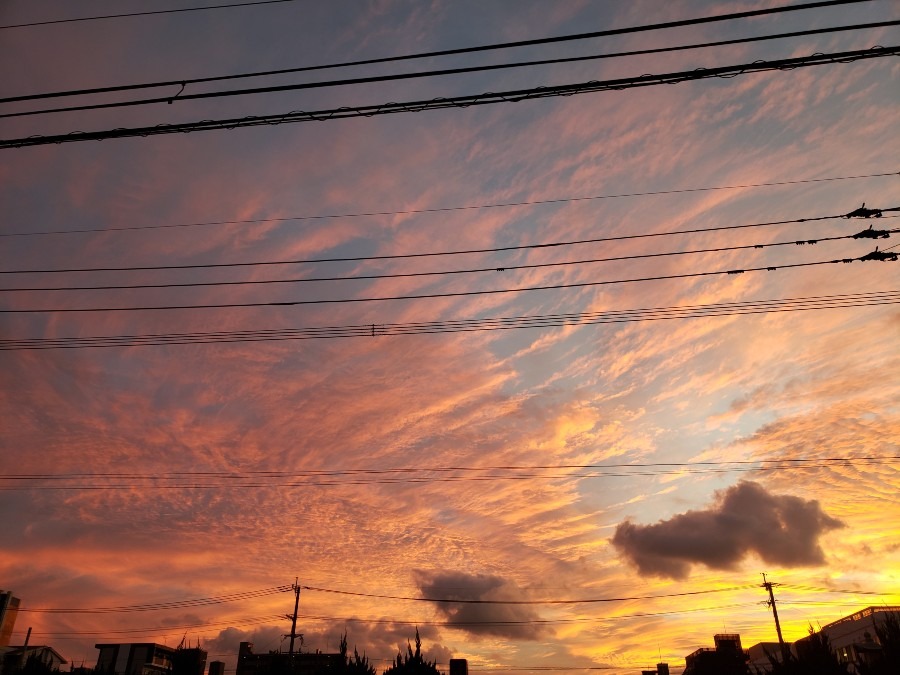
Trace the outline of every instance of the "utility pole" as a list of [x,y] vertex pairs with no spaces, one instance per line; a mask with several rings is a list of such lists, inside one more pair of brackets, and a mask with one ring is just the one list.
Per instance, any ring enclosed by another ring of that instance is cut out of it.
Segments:
[[783,638],[777,611],[776,603],[773,592],[773,583],[766,580],[766,573],[762,573],[763,581],[762,587],[768,591],[769,597],[767,604],[772,609],[778,638],[782,654],[782,657],[786,662],[787,658],[787,649]]
[[19,661],[19,667],[22,668],[27,664],[27,656],[29,643],[32,631],[32,627],[29,627],[27,630],[26,636],[22,650],[22,654]]
[[298,614],[300,591],[301,590],[298,582],[298,578],[295,577],[295,584],[291,585],[295,593],[295,607],[292,615],[288,615],[286,616],[292,620],[292,626],[290,635],[289,654],[291,661],[293,661],[295,636],[296,637],[300,636],[302,644],[302,635],[298,635],[296,631],[296,626]]

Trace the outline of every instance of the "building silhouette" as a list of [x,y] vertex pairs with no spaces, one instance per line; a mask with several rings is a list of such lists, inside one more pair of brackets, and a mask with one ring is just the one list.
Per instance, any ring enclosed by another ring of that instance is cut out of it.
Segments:
[[[783,662],[782,649],[781,644],[777,642],[760,642],[748,648],[750,670],[754,673],[761,672],[769,672],[771,669],[771,659],[774,658],[779,662]],[[790,649],[790,643],[786,646]]]
[[[825,635],[838,661],[846,666],[849,673],[855,675],[858,671],[857,664],[864,664],[879,657],[882,650],[875,627],[881,625],[890,614],[900,616],[900,606],[870,606],[821,627],[817,632]],[[751,672],[767,673],[771,671],[771,659],[783,661],[782,646],[776,642],[762,642],[749,647]],[[785,648],[792,657],[803,659],[811,647],[811,637],[805,637],[793,643],[786,643]]]
[[[871,606],[820,627],[819,632],[825,634],[839,662],[847,665],[849,672],[856,673],[856,663],[866,663],[872,657],[880,654],[881,648],[875,628],[883,623],[889,614],[900,615],[900,606]],[[803,656],[810,639],[808,636],[793,643],[793,653],[799,657]]]
[[12,595],[12,591],[4,591],[0,590],[0,647],[9,645],[20,605],[20,599]]
[[45,667],[50,670],[56,670],[68,662],[50,646],[28,644],[31,633],[30,627],[24,645],[9,645],[15,625],[20,605],[20,599],[14,596],[11,591],[0,591],[0,673],[12,673],[19,670],[31,661]]
[[320,675],[329,671],[338,672],[344,667],[344,656],[339,653],[307,652],[290,654],[282,652],[254,653],[252,642],[241,642],[236,667],[236,675]]
[[742,647],[739,634],[715,634],[714,639],[715,648],[701,648],[685,657],[686,665],[683,675],[747,675],[749,655]]
[[670,671],[667,663],[657,663],[655,669],[649,670],[642,670],[640,675],[669,675]]
[[206,664],[207,652],[199,648],[174,648],[154,643],[118,643],[114,644],[96,644],[95,646],[99,651],[96,670],[107,675],[204,675]]

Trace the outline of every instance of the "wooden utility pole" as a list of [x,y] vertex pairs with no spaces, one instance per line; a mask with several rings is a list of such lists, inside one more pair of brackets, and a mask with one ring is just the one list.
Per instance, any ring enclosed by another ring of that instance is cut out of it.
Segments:
[[777,635],[782,654],[782,657],[786,662],[787,658],[787,649],[783,638],[778,615],[777,612],[776,602],[774,597],[773,588],[774,584],[766,580],[766,573],[762,573],[763,581],[762,587],[768,591],[769,599],[766,604],[772,608]]
[[292,621],[292,626],[290,635],[289,652],[291,660],[293,660],[294,650],[295,638],[299,636],[302,642],[302,635],[298,635],[296,631],[296,626],[298,614],[300,591],[301,590],[298,582],[298,578],[295,578],[295,584],[291,585],[295,593],[295,605],[293,614],[288,616]]

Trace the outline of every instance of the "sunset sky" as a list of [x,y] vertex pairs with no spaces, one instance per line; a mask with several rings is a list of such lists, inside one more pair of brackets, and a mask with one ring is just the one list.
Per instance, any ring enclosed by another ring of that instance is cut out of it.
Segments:
[[[680,674],[685,656],[723,632],[740,633],[744,646],[777,639],[761,572],[773,581],[786,640],[870,605],[900,604],[900,262],[859,259],[876,250],[900,253],[900,99],[898,55],[719,78],[465,107],[219,130],[9,147],[14,139],[455,97],[635,77],[900,45],[899,26],[883,26],[616,58],[573,58],[900,20],[897,1],[878,0],[588,39],[202,83],[187,80],[346,63],[663,23],[792,4],[784,0],[366,0],[251,3],[232,8],[75,21],[59,20],[224,3],[5,0],[0,5],[0,98],[167,81],[166,87],[0,103],[0,586],[23,600],[12,643],[49,644],[75,665],[96,661],[96,642],[198,642],[232,672],[240,640],[261,651],[286,649],[297,578],[304,650],[336,651],[341,633],[382,671],[418,628],[429,659],[467,658],[473,672],[593,668],[626,675],[665,661]],[[559,59],[560,63],[180,101],[200,93]],[[170,97],[172,102],[28,115],[13,113]],[[885,210],[882,218],[840,218],[863,205]],[[892,238],[851,238],[871,226]]]

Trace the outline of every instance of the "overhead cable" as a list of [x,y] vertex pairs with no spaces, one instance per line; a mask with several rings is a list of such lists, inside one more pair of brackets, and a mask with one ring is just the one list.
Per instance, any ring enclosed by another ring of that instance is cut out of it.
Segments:
[[672,610],[655,612],[643,612],[624,614],[618,614],[611,616],[545,619],[507,620],[463,620],[457,619],[446,621],[431,621],[380,619],[372,619],[356,617],[334,617],[315,615],[297,615],[306,620],[372,624],[425,625],[452,628],[463,628],[479,626],[555,625],[562,625],[592,623],[600,623],[617,620],[702,612],[718,611],[735,608],[757,606],[758,602],[750,603],[734,603],[719,606]]
[[[418,476],[395,470],[396,475],[373,476],[360,472],[333,472],[331,477],[314,476],[286,479],[260,471],[256,477],[232,480],[222,476],[213,479],[189,474],[165,480],[158,476],[151,478],[138,477],[129,482],[111,482],[107,479],[90,482],[69,482],[46,479],[24,479],[18,476],[5,477],[0,485],[0,492],[42,492],[53,491],[106,492],[144,490],[175,491],[193,490],[304,489],[334,487],[417,485],[456,483],[482,483],[539,481],[569,482],[596,479],[657,477],[663,476],[676,478],[697,475],[724,475],[789,471],[810,471],[840,467],[853,467],[885,465],[896,467],[899,457],[847,459],[836,462],[823,461],[816,464],[761,464],[757,466],[738,466],[683,468],[654,468],[638,470],[626,466],[618,470],[594,469],[577,471],[567,468],[556,473],[548,473],[548,469],[536,469],[532,472],[494,472],[483,474],[446,473],[426,469]],[[29,485],[22,480],[34,480]]]
[[560,605],[605,603],[664,598],[684,597],[742,590],[757,587],[754,585],[744,585],[704,590],[641,596],[599,598],[577,599],[521,600],[476,599],[460,598],[422,597],[401,596],[355,592],[301,585],[301,588],[307,591],[370,598],[437,603],[492,605]]
[[[373,619],[357,617],[340,617],[304,614],[297,614],[298,619],[346,624],[350,623],[380,625],[434,626],[449,628],[462,628],[478,626],[555,625],[594,623],[600,623],[613,620],[651,617],[716,611],[757,606],[757,602],[746,602],[715,606],[652,612],[642,612],[600,617],[516,620],[460,620],[444,621],[401,619]],[[284,619],[282,615],[244,619],[240,619],[222,622],[159,626],[146,628],[79,631],[33,631],[31,636],[51,637],[63,639],[67,637],[130,634],[147,634],[170,633],[174,631],[189,631],[193,629],[270,624]]]
[[[0,232],[0,237],[17,237],[131,231],[229,225],[298,221],[423,214],[495,208],[505,208],[599,200],[680,194],[699,192],[769,187],[885,177],[893,177],[900,176],[900,171],[860,175],[819,178],[694,188],[673,189],[665,190],[578,197],[562,197],[546,199],[469,205],[388,211],[379,211],[250,219],[138,226],[125,226],[105,228],[90,228],[75,230]],[[806,222],[815,218],[785,222]],[[819,219],[831,219],[839,216],[828,216]],[[841,217],[850,217],[849,213]]]
[[388,336],[490,331],[639,322],[832,309],[842,309],[900,304],[900,291],[882,292],[734,303],[572,314],[542,315],[486,319],[452,320],[398,324],[384,323],[297,329],[262,329],[241,331],[48,338],[9,338],[0,340],[0,351],[47,349],[69,349],[197,344],[224,344],[231,343]]
[[[774,7],[666,22],[566,35],[435,51],[311,66],[298,67],[240,74],[199,78],[184,78],[164,81],[73,90],[0,98],[0,103],[100,93],[107,93],[170,86],[186,86],[192,84],[323,70],[465,54],[566,42],[682,27],[789,12],[868,2],[873,0],[827,0]],[[2,28],[12,28],[21,26],[3,26]]]
[[166,625],[155,627],[147,627],[127,629],[121,628],[100,630],[32,631],[32,636],[52,637],[60,639],[65,639],[78,636],[130,635],[155,634],[170,634],[174,631],[191,631],[195,629],[221,629],[249,626],[270,625],[284,619],[283,615],[268,615],[252,618],[179,625]]
[[821,216],[816,217],[748,224],[629,235],[622,235],[576,240],[473,249],[458,249],[454,250],[366,256],[338,257],[216,263],[201,263],[177,265],[157,265],[102,267],[33,268],[6,270],[0,270],[0,274],[37,274],[146,271],[206,269],[240,267],[273,266],[329,263],[398,260],[420,258],[495,253],[581,245],[635,239],[751,228],[839,219],[844,216]]
[[[812,239],[753,244],[616,256],[597,258],[539,263],[518,264],[449,270],[440,270],[375,274],[360,274],[348,276],[320,276],[278,279],[143,283],[137,284],[114,284],[79,286],[33,286],[0,288],[0,292],[64,292],[106,290],[123,290],[264,285],[281,284],[300,284],[314,282],[327,282],[373,280],[442,276],[484,273],[491,273],[561,267],[569,267],[599,263],[640,260],[698,254],[753,250],[775,247],[801,245],[813,245],[823,242],[856,239],[859,235],[842,235],[830,237],[820,237]],[[900,230],[885,230],[887,236]],[[891,255],[881,251],[882,255]]]
[[249,0],[244,2],[227,4],[169,9],[165,10],[154,10],[106,15],[70,18],[66,19],[50,20],[0,26],[0,30],[80,22],[143,16],[190,12],[207,10],[235,8],[259,5],[275,4],[296,1],[294,0]]
[[548,464],[526,465],[399,467],[376,469],[297,470],[197,471],[151,473],[105,472],[79,473],[25,473],[0,475],[0,491],[86,491],[281,488],[303,487],[417,484],[434,483],[539,480],[581,480],[589,478],[624,478],[736,473],[755,473],[789,471],[812,471],[824,469],[896,466],[900,460],[900,455],[877,455],[873,456],[741,460],[736,461],[674,462],[639,463],[613,462],[589,464]]
[[[545,242],[499,247],[366,256],[311,258],[269,261],[253,261],[218,263],[202,263],[175,265],[118,266],[114,267],[35,268],[7,270],[0,270],[0,275],[23,274],[39,274],[181,270],[292,265],[349,262],[381,261],[508,252],[554,248],[639,239],[755,228],[841,219],[847,217],[834,215],[761,222],[757,223],[632,234],[553,242]],[[871,237],[858,233],[847,237],[854,239]],[[899,207],[883,211],[900,211]],[[896,232],[891,229],[888,234]]]
[[[452,628],[463,628],[479,626],[556,625],[564,625],[594,623],[604,623],[626,619],[720,611],[741,608],[758,607],[759,602],[732,603],[723,605],[659,611],[572,618],[510,620],[465,620],[433,621],[378,619],[355,617],[337,617],[299,614],[298,618],[313,621],[324,621],[346,623],[415,625],[425,625]],[[825,606],[845,606],[845,602],[830,602],[824,601],[816,603]],[[779,604],[794,605],[800,601],[779,600]],[[879,595],[890,595],[885,592]]]
[[870,293],[703,305],[582,313],[408,323],[387,323],[292,329],[262,329],[241,331],[48,338],[9,338],[0,340],[0,351],[47,349],[66,349],[255,342],[428,334],[488,331],[637,322],[656,320],[668,320],[831,309],[841,309],[900,304],[900,290]]
[[213,605],[260,598],[280,593],[289,592],[293,589],[289,584],[275,587],[251,591],[240,592],[220,596],[173,601],[148,603],[124,606],[87,608],[34,608],[26,606],[20,606],[18,611],[31,613],[78,614],[94,614],[139,612],[176,609]]
[[[608,622],[629,619],[723,611],[757,606],[759,602],[744,602],[712,606],[598,616],[567,618],[511,620],[456,620],[440,621],[413,619],[368,618],[355,616],[340,617],[311,614],[297,614],[298,618],[303,620],[346,624],[432,626],[447,628],[468,628],[478,626],[564,625]],[[52,637],[62,639],[79,636],[170,633],[174,631],[188,631],[199,628],[217,628],[221,626],[245,626],[275,623],[284,618],[280,614],[258,617],[216,622],[127,629],[118,629],[83,631],[33,631],[32,636]],[[825,606],[845,606],[845,602],[812,601],[808,603],[796,600],[779,600],[783,605],[810,604]],[[869,592],[870,595],[888,595],[890,594]]]
[[[465,291],[378,296],[298,300],[213,303],[128,306],[63,307],[27,308],[1,308],[0,314],[86,313],[223,309],[274,307],[290,307],[320,305],[401,301],[507,294],[595,287],[620,284],[732,275],[765,271],[773,271],[836,264],[847,264],[864,260],[869,261],[882,259],[873,256],[878,253],[877,247],[875,252],[860,257],[744,268],[650,276],[596,281],[591,281],[508,288]],[[897,261],[897,254],[889,254],[884,260]]]
[[349,86],[473,73],[517,68],[570,63],[700,49],[838,32],[900,25],[900,19],[872,23],[808,30],[703,43],[581,56],[518,62],[503,64],[493,64],[407,73],[400,73],[293,84],[262,86],[249,88],[191,93],[185,93],[185,83],[181,83],[181,88],[176,94],[157,97],[98,103],[86,103],[81,105],[0,113],[0,118],[10,118],[83,111],[88,111],[159,104],[170,104],[187,101],[281,92]]
[[[108,471],[0,474],[0,480],[15,482],[38,481],[62,481],[88,479],[112,479],[150,482],[207,479],[281,479],[330,477],[460,473],[479,474],[498,472],[532,472],[544,470],[640,470],[644,476],[643,470],[748,467],[755,470],[837,466],[893,463],[900,459],[900,455],[847,456],[764,458],[741,460],[701,460],[677,462],[624,462],[533,464],[503,464],[479,466],[447,465],[367,469],[363,468],[349,469],[255,470],[231,471],[218,470],[157,472],[112,472]],[[132,482],[129,486],[138,487],[138,483]]]
[[128,128],[122,128],[44,136],[40,135],[0,140],[0,149],[117,138],[140,137],[179,133],[277,125],[288,123],[323,121],[453,108],[465,108],[504,102],[511,102],[607,91],[617,91],[634,88],[716,78],[727,79],[750,73],[790,70],[818,65],[845,63],[900,54],[900,46],[892,46],[823,54],[819,53],[808,56],[769,61],[759,61],[743,64],[599,81],[541,87],[403,102],[344,107],[312,111],[294,111],[277,114]]
[[841,589],[827,588],[803,585],[798,585],[786,583],[781,583],[777,585],[787,589],[806,591],[804,592],[815,592],[860,595],[887,595],[886,593],[849,589]]

